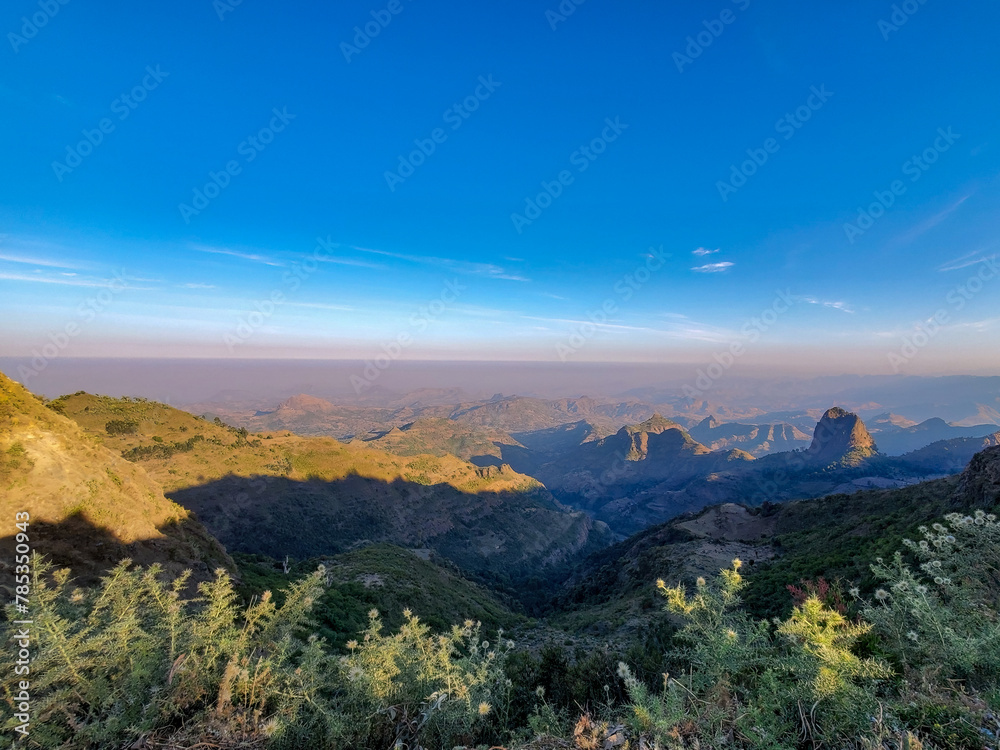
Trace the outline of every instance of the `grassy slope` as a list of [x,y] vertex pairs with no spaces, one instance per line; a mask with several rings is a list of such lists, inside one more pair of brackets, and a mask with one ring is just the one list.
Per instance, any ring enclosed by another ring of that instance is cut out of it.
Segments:
[[232,567],[232,563],[222,548],[186,510],[165,497],[161,486],[144,471],[84,432],[77,424],[45,407],[42,402],[18,384],[0,374],[0,514],[11,520],[15,512],[28,511],[35,532],[45,531],[37,535],[36,551],[52,558],[57,564],[71,566],[79,577],[87,578],[98,574],[126,555],[141,563],[162,562],[173,572],[192,566],[198,578],[208,578],[215,567]]
[[474,428],[446,419],[432,418],[419,420],[401,428],[395,428],[377,438],[364,440],[366,446],[403,456],[411,456],[424,454],[438,456],[450,454],[466,460],[482,456],[502,458],[500,445],[518,446],[518,442],[504,433],[486,428]]
[[787,614],[791,603],[785,586],[823,577],[829,581],[841,580],[845,588],[856,584],[867,590],[874,588],[875,582],[869,567],[876,557],[888,558],[902,548],[902,539],[919,537],[916,527],[939,519],[946,514],[963,508],[964,504],[953,496],[959,477],[950,477],[894,490],[869,491],[789,503],[776,507],[776,534],[770,544],[778,555],[773,561],[754,570],[750,576],[751,585],[745,597],[748,608],[756,614],[768,617]]
[[[531,478],[511,473],[486,478],[471,465],[454,457],[398,456],[363,446],[346,444],[324,437],[304,438],[288,433],[268,434],[267,439],[248,435],[248,441],[240,441],[236,431],[162,404],[140,400],[119,399],[80,393],[54,400],[52,407],[71,417],[111,450],[120,452],[139,447],[153,448],[185,441],[199,435],[206,439],[192,450],[176,452],[167,459],[151,458],[142,462],[150,474],[161,480],[167,491],[232,475],[245,476],[260,475],[314,478],[330,481],[356,475],[388,482],[400,479],[420,484],[447,484],[462,491],[526,491],[538,488],[539,484]],[[129,419],[139,422],[138,433],[131,435],[108,436],[105,428],[107,421]]]
[[347,639],[354,637],[367,625],[367,612],[374,607],[379,611],[387,627],[395,629],[403,622],[402,612],[406,607],[439,632],[468,619],[481,622],[487,630],[511,627],[524,619],[494,593],[462,576],[461,572],[447,561],[433,555],[422,554],[390,545],[381,544],[331,557],[316,558],[293,564],[288,575],[284,574],[278,562],[266,557],[237,555],[243,582],[240,592],[246,599],[271,589],[281,601],[283,589],[292,581],[313,571],[322,563],[329,573],[330,585],[318,602],[314,614],[320,626],[320,632],[335,648],[342,649]]

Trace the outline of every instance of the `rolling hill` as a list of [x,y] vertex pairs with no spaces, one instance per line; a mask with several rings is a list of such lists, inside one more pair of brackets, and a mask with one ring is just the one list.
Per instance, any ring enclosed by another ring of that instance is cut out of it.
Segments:
[[[43,402],[18,384],[0,374],[0,511],[11,520],[15,512],[30,511],[33,548],[61,567],[71,567],[79,581],[92,581],[126,556],[141,564],[160,563],[172,575],[190,567],[196,580],[207,580],[218,567],[236,570],[225,550],[187,510],[168,499],[159,483],[144,470],[81,429],[78,424],[46,407]],[[2,564],[6,566],[14,557],[5,553]],[[4,547],[11,543],[7,536]]]
[[503,446],[521,447],[519,443],[512,437],[502,432],[488,428],[473,428],[451,420],[439,418],[423,418],[411,423],[357,439],[357,443],[402,456],[410,456],[423,454],[438,456],[450,454],[479,465],[499,465],[503,463]]
[[337,555],[313,558],[291,563],[286,574],[284,564],[268,557],[236,554],[242,580],[240,592],[246,601],[268,590],[274,592],[280,604],[288,585],[324,566],[326,587],[314,611],[320,634],[328,639],[332,646],[339,649],[367,625],[369,611],[374,608],[380,612],[387,627],[394,629],[403,623],[403,610],[408,609],[437,631],[447,631],[453,625],[469,619],[480,621],[486,628],[511,627],[525,619],[511,609],[516,603],[464,577],[459,569],[430,550],[412,550],[386,544],[377,544]]

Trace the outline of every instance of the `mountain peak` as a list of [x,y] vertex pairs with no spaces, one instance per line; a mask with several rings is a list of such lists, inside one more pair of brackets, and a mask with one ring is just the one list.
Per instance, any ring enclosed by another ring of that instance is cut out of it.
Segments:
[[823,420],[828,419],[835,420],[853,416],[857,419],[857,415],[847,411],[840,407],[835,406],[827,410],[822,418]]
[[717,428],[721,424],[717,418],[713,415],[709,415],[698,423],[697,428],[703,430],[708,430]]
[[664,417],[658,413],[654,413],[652,417],[640,423],[621,428],[628,434],[647,433],[654,434],[658,434],[671,429],[675,429],[683,431],[683,427],[679,424],[671,420]]
[[845,466],[854,466],[878,453],[874,440],[859,416],[840,407],[832,407],[826,411],[814,430],[813,439],[807,453],[814,462],[826,464],[836,463]]

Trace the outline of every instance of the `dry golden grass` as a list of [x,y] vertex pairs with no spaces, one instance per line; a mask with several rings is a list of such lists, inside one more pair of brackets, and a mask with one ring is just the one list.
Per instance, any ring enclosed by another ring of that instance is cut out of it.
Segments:
[[212,565],[232,565],[224,551],[190,516],[189,512],[165,497],[162,487],[140,467],[130,462],[89,435],[73,421],[51,410],[24,388],[0,374],[0,518],[13,519],[15,512],[27,511],[36,531],[41,523],[50,528],[38,541],[36,551],[56,559],[68,555],[85,576],[126,555],[145,562],[170,561],[181,567],[186,564],[207,575]]

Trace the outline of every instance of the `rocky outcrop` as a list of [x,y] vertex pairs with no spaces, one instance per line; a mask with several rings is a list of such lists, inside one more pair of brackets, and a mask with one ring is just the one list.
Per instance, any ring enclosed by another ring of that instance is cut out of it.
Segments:
[[812,442],[805,454],[810,463],[825,465],[836,465],[846,467],[859,465],[866,459],[879,454],[874,440],[858,415],[834,406],[825,413],[815,428]]
[[963,506],[980,508],[984,509],[995,508],[1000,504],[1000,445],[985,450],[975,455],[961,476],[955,495]]

